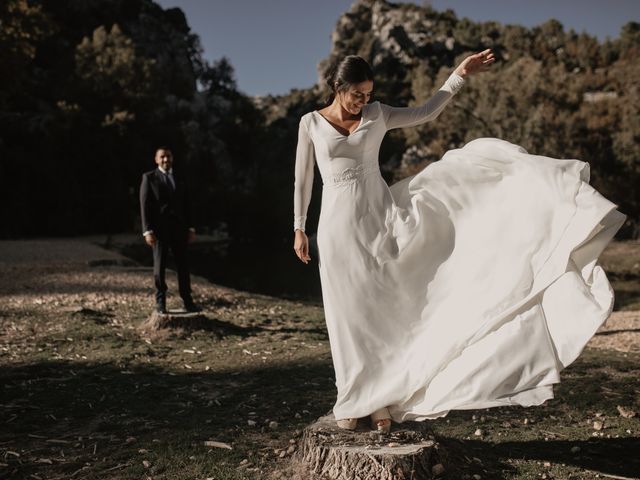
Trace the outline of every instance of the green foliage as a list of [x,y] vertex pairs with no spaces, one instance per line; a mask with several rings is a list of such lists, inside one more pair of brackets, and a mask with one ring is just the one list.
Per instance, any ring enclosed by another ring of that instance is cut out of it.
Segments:
[[139,230],[138,189],[142,172],[154,168],[153,153],[158,144],[169,144],[175,152],[176,169],[186,174],[192,186],[197,224],[200,230],[236,221],[238,205],[245,205],[255,183],[255,162],[260,157],[263,117],[248,98],[237,92],[231,64],[224,58],[210,66],[202,57],[198,37],[191,32],[181,9],[164,10],[150,0],[122,0],[42,1],[11,0],[0,7],[0,67],[15,74],[0,78],[0,174],[8,187],[0,190],[3,225],[0,236],[58,235]]
[[[307,90],[293,90],[285,96],[251,99],[237,90],[232,63],[225,57],[209,65],[203,58],[199,39],[189,28],[181,9],[163,9],[151,0],[8,0],[0,4],[0,69],[11,74],[0,75],[0,177],[5,187],[0,190],[0,214],[4,220],[0,236],[58,235],[139,230],[137,194],[141,173],[153,167],[153,149],[160,143],[174,148],[177,169],[187,174],[193,190],[197,226],[201,231],[227,224],[233,236],[279,241],[290,236],[294,154],[299,116],[321,106],[326,93],[321,86]],[[442,83],[455,65],[467,54],[491,47],[500,59],[489,73],[472,78],[435,123],[392,132],[382,146],[380,161],[385,175],[398,180],[439,159],[447,151],[480,136],[496,136],[522,145],[532,153],[561,158],[579,158],[591,163],[592,182],[631,218],[622,234],[640,237],[640,118],[639,74],[640,24],[631,21],[623,27],[619,38],[599,42],[585,33],[568,32],[554,19],[534,28],[460,19],[450,10],[439,12],[428,6],[359,0],[337,21],[331,54],[318,65],[322,72],[343,55],[357,53],[371,62],[376,72],[375,99],[394,105],[420,104]],[[320,181],[318,177],[309,219],[317,218]]]
[[372,45],[365,57],[374,65],[376,99],[396,106],[418,104],[425,101],[465,56],[490,47],[499,59],[490,72],[470,79],[451,105],[432,123],[391,133],[382,151],[381,165],[393,165],[393,178],[397,180],[416,172],[451,149],[481,136],[494,136],[522,145],[531,153],[560,158],[578,158],[590,162],[593,184],[617,204],[630,220],[621,232],[622,236],[640,237],[640,189],[634,186],[640,184],[640,103],[637,82],[640,73],[637,60],[640,53],[640,24],[631,21],[623,27],[619,38],[599,42],[587,33],[566,32],[560,22],[553,19],[531,29],[518,25],[503,25],[496,22],[474,22],[466,18],[458,19],[452,11],[438,12],[430,6],[362,1],[355,3],[349,15],[345,14],[337,23],[332,52],[322,63],[324,67],[348,54],[363,52],[362,45]]

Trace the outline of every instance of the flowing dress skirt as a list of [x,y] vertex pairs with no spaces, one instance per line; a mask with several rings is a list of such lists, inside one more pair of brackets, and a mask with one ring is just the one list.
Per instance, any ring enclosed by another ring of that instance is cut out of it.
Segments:
[[561,160],[529,154],[522,148],[502,140],[483,137],[449,153],[417,174],[388,187],[378,170],[369,169],[349,180],[324,187],[318,232],[319,264],[325,312],[338,392],[333,410],[336,418],[363,417],[387,405],[395,422],[441,417],[452,409],[473,409],[504,405],[537,405],[553,397],[552,384],[559,382],[559,372],[573,361],[612,311],[613,292],[603,269],[595,261],[627,217],[589,185],[589,164],[578,160]]

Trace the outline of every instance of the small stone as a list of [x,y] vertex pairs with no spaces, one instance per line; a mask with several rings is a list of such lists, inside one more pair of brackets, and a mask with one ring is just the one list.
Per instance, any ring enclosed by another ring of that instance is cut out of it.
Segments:
[[250,426],[254,426],[256,425],[256,421],[252,420],[248,420],[247,423]]
[[474,480],[481,480],[482,477],[478,474],[474,474],[473,477]]
[[291,445],[287,448],[286,453],[288,454],[292,454],[295,450],[296,449],[295,445]]
[[439,463],[439,464],[434,465],[432,468],[432,474],[433,476],[437,476],[442,475],[445,471],[445,469],[443,465]]
[[278,422],[274,421],[270,421],[268,425],[270,429],[277,429],[279,425]]
[[142,463],[145,468],[149,468],[151,466],[151,462],[150,462],[147,460],[143,460],[143,462]]
[[523,421],[523,424],[526,425],[529,423],[529,419],[527,418],[526,417]]
[[633,410],[629,408],[622,406],[617,406],[617,409],[620,415],[621,416],[625,418],[632,418],[636,416],[636,412]]
[[136,441],[136,438],[132,436],[130,436],[126,438],[125,443],[129,444],[132,443]]
[[390,442],[386,445],[389,447],[396,447],[400,446],[400,443],[394,442]]
[[603,429],[604,427],[604,423],[601,421],[594,421],[593,424],[593,429],[599,431]]
[[240,462],[240,465],[247,465],[251,463],[246,458],[244,459]]
[[288,451],[282,450],[279,455],[280,458],[284,458],[286,456],[287,452]]
[[579,446],[575,446],[571,448],[571,453],[577,453],[581,451],[580,447]]
[[483,435],[483,431],[480,429],[476,429],[475,433],[474,431],[474,436],[481,436]]
[[547,468],[551,467],[551,462],[545,461],[543,464],[543,466]]

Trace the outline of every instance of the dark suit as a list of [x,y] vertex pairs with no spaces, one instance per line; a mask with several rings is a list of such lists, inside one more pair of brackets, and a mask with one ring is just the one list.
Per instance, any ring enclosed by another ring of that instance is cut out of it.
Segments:
[[187,303],[191,302],[191,295],[190,278],[187,255],[188,233],[191,226],[190,206],[186,183],[173,173],[175,184],[175,190],[166,175],[157,167],[152,171],[143,174],[140,190],[140,198],[142,225],[143,232],[153,231],[157,240],[153,247],[154,275],[157,303],[165,302],[167,287],[165,280],[165,273],[168,251],[171,250],[176,262],[180,297]]

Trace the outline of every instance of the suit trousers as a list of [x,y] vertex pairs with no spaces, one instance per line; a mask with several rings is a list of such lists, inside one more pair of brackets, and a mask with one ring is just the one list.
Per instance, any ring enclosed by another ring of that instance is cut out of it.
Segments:
[[157,237],[155,245],[153,246],[154,278],[156,290],[156,302],[165,302],[167,289],[165,278],[168,254],[170,249],[176,264],[178,280],[179,293],[184,302],[192,302],[189,268],[187,250],[187,231],[180,230],[178,231],[171,231],[164,235]]

